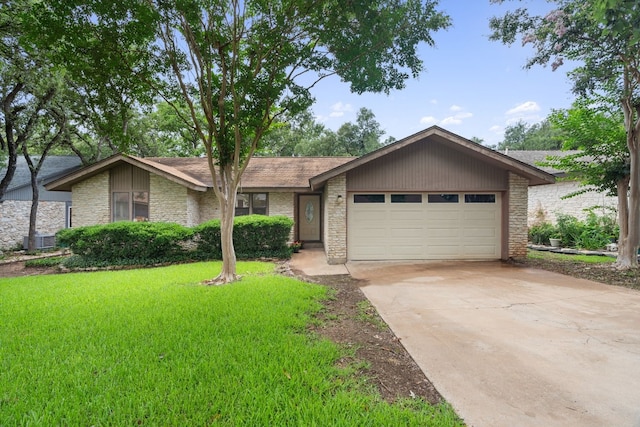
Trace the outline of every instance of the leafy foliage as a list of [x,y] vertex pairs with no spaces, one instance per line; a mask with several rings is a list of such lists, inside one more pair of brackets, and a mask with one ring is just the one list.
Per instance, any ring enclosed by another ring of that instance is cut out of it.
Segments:
[[617,238],[619,231],[614,217],[605,215],[600,217],[591,211],[584,222],[570,215],[560,214],[557,217],[557,221],[555,226],[548,222],[542,222],[532,225],[529,229],[529,239],[533,244],[548,245],[550,238],[559,238],[563,247],[572,247],[590,250],[602,249]]
[[[235,218],[233,236],[237,257],[241,259],[254,259],[263,257],[288,258],[291,254],[291,250],[287,244],[290,232],[294,222],[290,218],[283,216],[246,215]],[[218,259],[222,258],[220,220],[211,220],[194,228],[194,239],[197,243],[196,256],[202,259]]]
[[559,150],[562,145],[562,139],[561,130],[552,126],[548,119],[541,122],[529,125],[523,121],[518,121],[516,124],[507,126],[505,130],[504,139],[497,147],[498,150]]
[[384,141],[380,139],[385,134],[372,111],[366,108],[362,108],[357,112],[356,124],[349,122],[345,123],[335,132],[327,128],[323,124],[316,122],[311,111],[307,110],[293,118],[285,118],[286,122],[274,124],[273,128],[265,135],[260,153],[282,156],[361,156],[377,149],[393,141],[392,136]]
[[125,263],[146,265],[155,263],[182,260],[186,259],[186,254],[182,245],[189,241],[193,234],[191,229],[171,223],[135,222],[122,221],[104,225],[99,225],[64,229],[57,233],[57,237],[59,244],[70,247],[73,253],[91,261],[109,263]]
[[628,180],[630,172],[630,157],[626,145],[626,134],[623,124],[623,118],[619,111],[612,111],[603,107],[583,102],[577,100],[571,109],[554,111],[549,118],[553,126],[563,130],[563,150],[579,150],[579,153],[551,157],[544,162],[542,166],[550,166],[566,172],[571,179],[579,179],[584,186],[580,191],[569,196],[592,190],[607,193],[612,196],[617,196],[618,183],[623,180]]

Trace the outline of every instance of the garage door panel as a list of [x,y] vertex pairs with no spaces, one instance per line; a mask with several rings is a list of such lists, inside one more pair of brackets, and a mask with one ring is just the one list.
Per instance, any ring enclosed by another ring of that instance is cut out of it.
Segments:
[[424,249],[422,245],[391,245],[390,248],[391,256],[396,257],[399,259],[421,259],[420,256]]
[[428,203],[428,193],[422,193],[422,203],[390,203],[390,193],[385,194],[386,203],[353,203],[354,198],[349,196],[348,217],[348,258],[354,260],[476,259],[496,259],[500,257],[501,225],[501,212],[500,195],[496,193],[496,203],[464,203],[464,193],[459,193],[459,203]]
[[447,238],[456,238],[456,239],[460,237],[462,233],[460,229],[456,228],[430,228],[426,230],[425,235],[429,240],[432,245],[436,241],[431,239]]
[[493,227],[487,227],[485,228],[466,228],[464,231],[464,235],[470,239],[475,237],[479,237],[491,239],[497,237],[497,230]]

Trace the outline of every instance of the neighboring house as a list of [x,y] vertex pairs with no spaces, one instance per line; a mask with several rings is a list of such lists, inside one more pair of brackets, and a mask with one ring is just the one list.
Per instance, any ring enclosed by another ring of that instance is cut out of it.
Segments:
[[[81,165],[80,158],[73,156],[47,156],[38,175],[39,193],[39,201],[36,228],[37,233],[41,235],[51,235],[63,228],[71,226],[71,192],[47,191],[42,184],[50,180],[55,179],[79,169]],[[32,201],[32,193],[30,172],[24,157],[18,157],[15,174],[3,198],[0,202],[0,250],[17,248],[22,246],[24,236],[28,236],[30,212]],[[0,170],[0,176],[4,176],[6,169]],[[33,156],[34,163],[39,160],[39,156]]]
[[557,179],[555,184],[551,185],[530,187],[528,193],[528,225],[541,221],[547,221],[555,223],[557,215],[561,213],[573,216],[581,220],[585,220],[589,209],[594,209],[595,213],[601,216],[608,215],[616,215],[617,209],[617,198],[609,196],[602,192],[591,191],[569,198],[562,198],[582,189],[578,180],[564,179],[567,173],[553,168],[537,166],[539,162],[544,161],[549,156],[560,156],[577,153],[577,151],[541,151],[509,150],[505,154],[525,163],[538,167],[554,175]]
[[[291,239],[322,243],[329,263],[342,263],[349,260],[440,259],[503,259],[526,256],[527,232],[527,187],[553,183],[555,177],[541,170],[435,126],[358,158],[328,157],[252,158],[243,176],[236,209],[237,216],[252,213],[288,216],[296,222]],[[116,155],[47,184],[48,190],[73,192],[73,226],[100,224],[121,220],[169,221],[191,226],[219,216],[219,204],[215,198],[206,158],[142,158]]]

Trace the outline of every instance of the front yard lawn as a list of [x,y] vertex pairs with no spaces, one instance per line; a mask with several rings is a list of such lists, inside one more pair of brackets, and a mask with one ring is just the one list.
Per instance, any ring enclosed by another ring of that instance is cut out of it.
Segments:
[[449,405],[431,406],[417,399],[388,404],[353,374],[357,367],[338,367],[337,362],[348,351],[309,332],[308,328],[327,293],[327,288],[274,274],[272,263],[238,263],[242,281],[223,287],[205,287],[198,283],[218,274],[221,263],[211,262],[150,269],[38,276],[0,279],[0,425],[279,425],[341,425],[345,426],[398,425],[434,426],[461,425]]

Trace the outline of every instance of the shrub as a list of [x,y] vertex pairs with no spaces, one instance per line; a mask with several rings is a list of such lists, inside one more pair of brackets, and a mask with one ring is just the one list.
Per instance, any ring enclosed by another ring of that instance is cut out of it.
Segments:
[[[265,257],[286,258],[290,256],[291,250],[287,244],[293,221],[289,217],[280,216],[248,215],[235,218],[233,236],[235,252],[238,259],[251,259]],[[201,259],[222,259],[222,251],[220,243],[220,220],[212,220],[195,227],[194,232],[197,245],[196,256]]]
[[549,238],[555,237],[556,233],[556,230],[552,223],[546,222],[542,222],[532,225],[529,229],[529,239],[533,244],[542,245],[549,245]]
[[182,246],[191,239],[193,233],[191,229],[171,223],[133,222],[122,221],[104,225],[81,227],[62,230],[57,234],[59,244],[70,247],[75,254],[89,260],[117,263],[148,264],[181,260],[185,259],[187,254]]
[[570,215],[562,214],[557,214],[557,223],[556,227],[560,238],[564,247],[577,247],[580,240],[580,237],[584,230],[584,224],[576,218]]
[[201,259],[221,259],[222,257],[221,241],[220,220],[214,219],[201,224],[194,228],[194,240],[197,245],[195,253],[195,257]]

